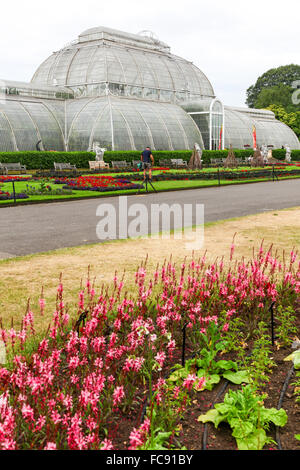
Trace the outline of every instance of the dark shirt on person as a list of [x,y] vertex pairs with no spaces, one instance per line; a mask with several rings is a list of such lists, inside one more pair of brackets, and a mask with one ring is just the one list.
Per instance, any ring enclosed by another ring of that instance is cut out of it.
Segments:
[[148,163],[152,162],[151,161],[150,154],[151,156],[151,151],[149,150],[145,150],[142,152],[142,156],[143,162]]

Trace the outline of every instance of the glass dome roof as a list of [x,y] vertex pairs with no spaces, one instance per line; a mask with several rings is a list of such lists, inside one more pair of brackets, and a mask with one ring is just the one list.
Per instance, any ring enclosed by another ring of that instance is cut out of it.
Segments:
[[[137,87],[158,90],[167,90],[177,93],[187,93],[182,99],[192,96],[205,97],[214,97],[214,91],[211,84],[205,74],[192,63],[170,53],[170,47],[154,37],[136,34],[131,34],[103,27],[88,29],[80,34],[78,39],[51,55],[37,70],[32,79],[32,83],[51,86],[56,85],[74,88],[79,86],[106,83],[123,84],[133,88],[134,93]],[[90,89],[86,90],[86,96],[90,96]],[[130,88],[127,95],[132,95]]]
[[252,146],[252,126],[256,126],[258,145],[272,145],[277,149],[287,144],[293,149],[300,149],[299,139],[290,128],[276,119],[271,111],[242,108],[225,107],[216,97],[212,86],[206,75],[191,62],[172,54],[168,45],[160,40],[150,31],[132,34],[100,26],[85,31],[75,40],[50,56],[37,70],[30,83],[7,81],[0,82],[0,151],[35,150],[37,142],[41,140],[41,148],[45,150],[68,150],[75,151],[91,149],[95,140],[102,146],[112,150],[142,150],[147,144],[154,150],[175,150],[192,149],[195,143],[208,149],[218,148],[218,140],[227,147],[242,148],[247,145]]

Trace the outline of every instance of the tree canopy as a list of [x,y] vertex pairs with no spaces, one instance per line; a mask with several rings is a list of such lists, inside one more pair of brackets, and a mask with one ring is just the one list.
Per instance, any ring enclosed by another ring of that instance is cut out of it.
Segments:
[[[294,90],[293,83],[300,80],[300,65],[292,64],[291,65],[281,66],[277,68],[270,69],[258,78],[255,84],[249,87],[246,92],[247,96],[246,104],[251,108],[258,107],[263,107],[273,104],[282,105],[285,109],[288,104],[286,100],[289,101],[290,111],[295,110],[296,112],[295,106],[292,101],[292,94]],[[276,100],[276,103],[269,101],[271,98]],[[280,97],[280,94],[284,94],[285,95]],[[261,105],[262,102],[264,106],[256,106]]]
[[270,105],[267,109],[269,109],[274,112],[276,118],[287,125],[294,131],[298,138],[300,138],[300,111],[296,112],[288,112],[281,106],[274,105]]
[[[276,118],[290,127],[299,138],[300,136],[300,115],[299,92],[295,88],[300,88],[300,65],[289,65],[271,69],[259,77],[254,85],[250,86],[247,91],[247,98],[246,103],[250,108],[269,109],[274,112]],[[295,91],[297,94],[297,98],[293,99]]]
[[287,112],[295,112],[297,107],[293,104],[292,97],[294,90],[293,88],[285,85],[278,85],[271,88],[265,88],[261,90],[256,99],[254,104],[255,108],[261,109],[269,107],[270,105],[274,105],[283,107]]

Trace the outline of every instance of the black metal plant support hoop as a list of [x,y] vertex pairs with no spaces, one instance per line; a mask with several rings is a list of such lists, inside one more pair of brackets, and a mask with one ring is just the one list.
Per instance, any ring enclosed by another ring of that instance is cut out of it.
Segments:
[[183,334],[182,349],[182,365],[184,368],[185,364],[185,355],[186,339],[186,328],[188,323],[185,323],[182,329]]
[[269,309],[271,316],[271,334],[272,346],[274,346],[275,339],[274,334],[274,311],[275,301],[273,301]]

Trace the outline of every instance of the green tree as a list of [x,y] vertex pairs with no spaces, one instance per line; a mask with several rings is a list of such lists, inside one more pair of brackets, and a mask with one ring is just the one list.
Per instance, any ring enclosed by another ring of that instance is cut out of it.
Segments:
[[270,88],[263,88],[258,95],[256,99],[254,104],[255,108],[261,109],[269,107],[270,105],[274,105],[282,107],[288,112],[292,112],[297,111],[297,106],[293,103],[292,99],[292,95],[295,90],[292,87],[280,84]]
[[287,125],[294,131],[296,135],[300,138],[300,111],[294,112],[288,112],[281,106],[275,105],[273,104],[266,108],[274,112],[276,118]]
[[281,86],[287,87],[291,92],[292,85],[294,81],[300,80],[300,65],[292,64],[291,65],[281,66],[277,68],[270,69],[258,78],[255,84],[249,87],[246,92],[247,96],[246,104],[251,108],[255,107],[256,100],[257,100],[260,93],[263,89],[268,89]]

